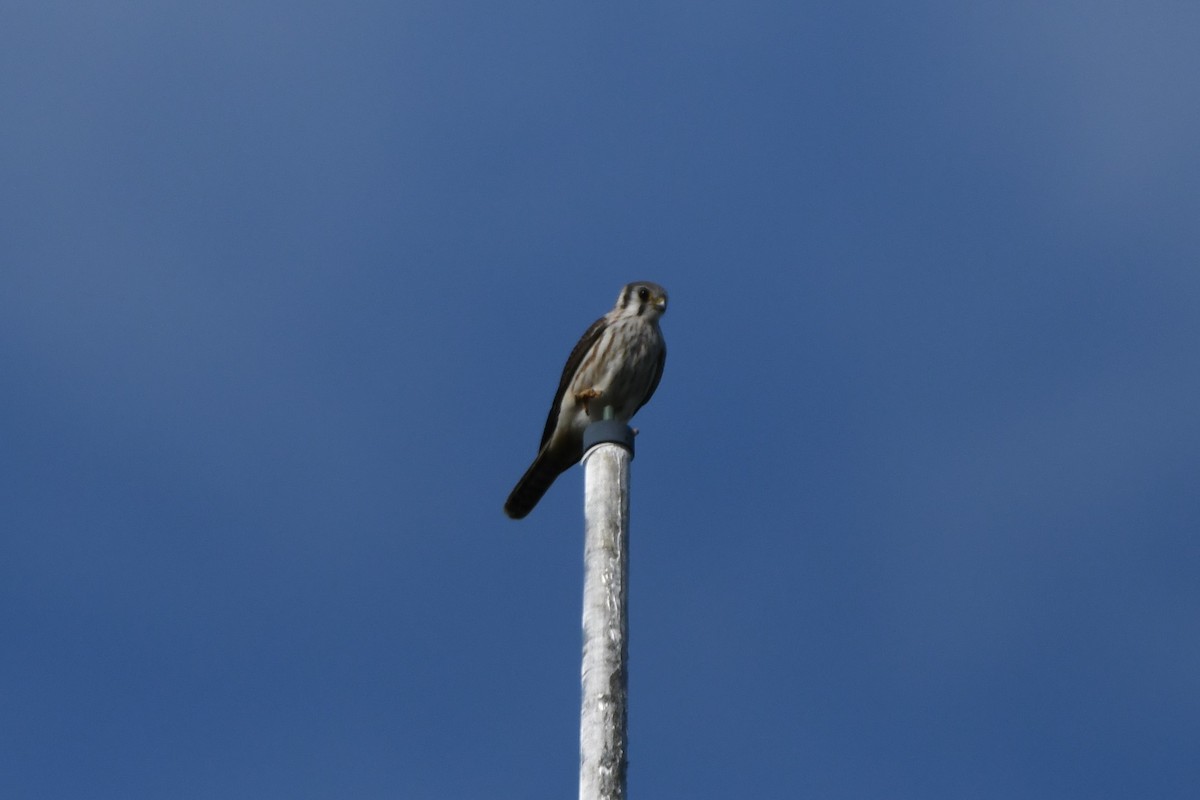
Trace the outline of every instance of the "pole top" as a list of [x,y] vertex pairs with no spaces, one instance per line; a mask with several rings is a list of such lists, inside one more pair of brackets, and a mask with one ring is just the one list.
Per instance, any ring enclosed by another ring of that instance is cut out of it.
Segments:
[[595,421],[589,424],[585,429],[583,436],[583,449],[585,453],[596,445],[606,443],[614,443],[625,447],[632,455],[634,451],[634,432],[626,423],[620,420],[610,418]]

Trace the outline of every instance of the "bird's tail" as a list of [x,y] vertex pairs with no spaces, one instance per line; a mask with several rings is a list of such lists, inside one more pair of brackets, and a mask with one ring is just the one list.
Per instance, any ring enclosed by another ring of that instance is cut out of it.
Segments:
[[560,474],[570,467],[573,462],[567,462],[564,467],[544,449],[537,457],[513,489],[503,507],[506,515],[514,519],[520,519],[529,514]]

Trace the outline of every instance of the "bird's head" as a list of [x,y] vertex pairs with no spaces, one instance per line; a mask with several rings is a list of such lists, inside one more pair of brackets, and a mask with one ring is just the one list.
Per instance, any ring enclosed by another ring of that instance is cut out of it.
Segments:
[[614,310],[618,316],[647,316],[654,321],[666,311],[668,301],[667,291],[660,285],[650,282],[635,282],[626,285],[622,290]]

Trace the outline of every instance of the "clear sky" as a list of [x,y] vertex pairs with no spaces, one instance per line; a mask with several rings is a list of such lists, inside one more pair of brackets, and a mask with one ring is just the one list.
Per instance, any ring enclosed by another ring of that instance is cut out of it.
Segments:
[[1200,9],[1195,2],[819,3],[739,2],[76,2],[11,0],[0,19],[0,797],[22,799],[564,798],[576,793],[581,573],[581,471],[567,472],[527,520],[506,520],[501,503],[533,455],[562,364],[579,335],[636,278],[668,287],[666,375],[642,414],[633,488],[630,796],[646,798],[992,799],[1192,798],[1200,781]]

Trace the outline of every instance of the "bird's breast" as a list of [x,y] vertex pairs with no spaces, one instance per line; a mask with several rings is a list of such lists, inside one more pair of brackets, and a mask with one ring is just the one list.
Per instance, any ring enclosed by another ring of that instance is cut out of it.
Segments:
[[567,402],[574,402],[577,396],[590,392],[600,392],[595,402],[589,402],[586,413],[581,402],[575,412],[581,416],[580,424],[586,426],[588,419],[602,419],[604,406],[612,406],[614,418],[627,421],[642,403],[655,377],[659,355],[663,346],[661,334],[656,326],[640,319],[616,320],[609,325],[583,359],[570,386],[570,391],[564,399],[564,411]]

